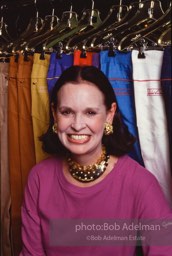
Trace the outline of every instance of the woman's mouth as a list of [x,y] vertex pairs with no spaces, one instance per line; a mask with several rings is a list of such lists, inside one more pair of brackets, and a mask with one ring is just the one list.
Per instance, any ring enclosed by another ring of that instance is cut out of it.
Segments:
[[68,137],[69,142],[70,142],[78,144],[82,144],[88,142],[90,139],[90,135],[80,134],[72,134],[68,135]]

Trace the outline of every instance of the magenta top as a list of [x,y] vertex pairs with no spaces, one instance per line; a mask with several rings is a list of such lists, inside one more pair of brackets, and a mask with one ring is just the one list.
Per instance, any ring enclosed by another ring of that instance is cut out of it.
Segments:
[[[172,212],[155,177],[148,171],[128,156],[124,156],[119,158],[118,162],[113,169],[103,180],[96,184],[89,187],[79,187],[67,181],[62,171],[62,162],[56,158],[50,158],[45,160],[34,166],[29,175],[27,184],[25,190],[25,194],[22,209],[22,231],[23,249],[19,256],[27,256],[31,255],[36,256],[103,256],[131,256],[135,255],[135,246],[129,244],[128,236],[123,237],[125,245],[117,238],[125,234],[118,235],[116,228],[112,233],[112,223],[115,224],[118,219],[122,220],[161,219],[172,219]],[[167,256],[172,255],[172,238],[168,243],[162,246],[158,246],[155,242],[154,246],[144,246],[144,252],[146,256]],[[99,228],[104,226],[104,222],[110,220],[111,228],[105,231]],[[94,232],[92,225],[99,222],[97,233]],[[161,233],[161,240],[168,240]],[[66,227],[62,230],[60,224]],[[75,240],[70,243],[71,237]],[[76,230],[73,230],[73,223]],[[103,235],[107,235],[105,240]],[[111,238],[109,242],[107,237]]]

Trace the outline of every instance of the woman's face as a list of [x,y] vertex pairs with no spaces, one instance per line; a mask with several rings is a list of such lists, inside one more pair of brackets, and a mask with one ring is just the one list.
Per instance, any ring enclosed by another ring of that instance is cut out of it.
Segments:
[[113,103],[111,108],[108,112],[104,103],[104,96],[100,90],[93,84],[82,80],[79,84],[68,83],[62,86],[57,95],[58,99],[58,105],[56,111],[53,110],[54,122],[58,123],[57,124],[58,136],[62,144],[70,151],[74,158],[83,162],[89,163],[90,162],[94,162],[100,154],[102,146],[102,139],[104,128],[105,121],[106,122],[112,123],[114,115],[116,108],[116,103]]

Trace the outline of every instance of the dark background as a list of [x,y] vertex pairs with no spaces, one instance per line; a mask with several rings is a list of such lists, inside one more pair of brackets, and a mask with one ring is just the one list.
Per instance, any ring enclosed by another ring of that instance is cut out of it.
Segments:
[[[82,14],[85,9],[91,9],[92,4],[92,0],[46,0],[0,0],[0,18],[4,17],[3,18],[4,23],[7,24],[7,30],[13,39],[17,39],[20,35],[26,28],[31,18],[36,16],[36,9],[38,12],[40,18],[44,19],[46,15],[51,15],[53,7],[55,10],[55,15],[60,19],[64,11],[69,11],[72,3],[73,10],[78,14],[78,20]],[[94,9],[98,9],[100,12],[100,16],[102,20],[106,17],[111,6],[118,5],[122,2],[123,5],[128,5],[134,2],[139,2],[139,0],[135,0],[131,1],[127,0],[119,1],[121,0],[94,0]],[[171,0],[161,0],[160,3],[164,11],[169,7]]]

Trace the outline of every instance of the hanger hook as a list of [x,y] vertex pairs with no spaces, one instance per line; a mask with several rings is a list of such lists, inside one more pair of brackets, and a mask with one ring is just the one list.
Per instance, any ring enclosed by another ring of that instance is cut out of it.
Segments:
[[36,12],[38,12],[37,4],[37,0],[34,0],[34,4]]
[[93,11],[94,7],[94,0],[92,0],[92,8],[91,8]]
[[142,8],[143,7],[143,3],[142,0],[139,0],[139,8]]

